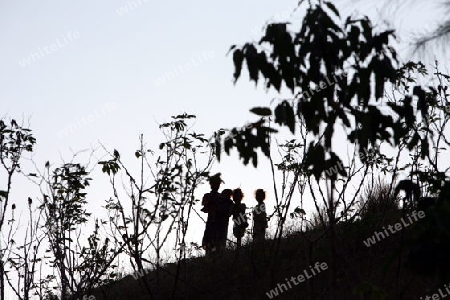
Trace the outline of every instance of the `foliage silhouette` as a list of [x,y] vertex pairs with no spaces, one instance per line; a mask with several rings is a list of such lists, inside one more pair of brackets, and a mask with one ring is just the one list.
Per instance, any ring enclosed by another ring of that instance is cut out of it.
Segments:
[[[163,133],[165,141],[159,144],[158,150],[147,149],[142,134],[140,138],[140,148],[133,153],[139,164],[139,171],[137,175],[133,174],[130,167],[125,163],[118,150],[114,149],[107,160],[98,162],[102,167],[102,171],[109,176],[113,195],[107,202],[106,207],[109,211],[110,227],[110,235],[116,243],[124,247],[124,253],[129,257],[134,271],[144,272],[144,264],[149,264],[156,269],[156,283],[153,288],[144,278],[140,279],[150,297],[158,298],[161,263],[161,252],[168,249],[175,251],[175,257],[178,263],[173,290],[177,289],[181,268],[181,263],[191,251],[186,240],[186,236],[194,206],[199,200],[195,200],[194,193],[198,185],[208,177],[209,170],[215,157],[210,143],[204,136],[193,131],[189,123],[196,116],[185,113],[180,115],[173,116],[170,122],[163,123],[159,127]],[[126,185],[120,185],[117,179],[123,174],[127,181]],[[154,250],[155,259],[148,258],[149,250]],[[173,245],[169,245],[171,241],[168,237],[174,234],[176,238]]]
[[49,244],[49,251],[54,255],[50,261],[50,266],[56,269],[59,274],[57,278],[62,299],[69,299],[69,295],[74,298],[89,294],[94,287],[110,282],[116,275],[114,271],[115,266],[113,262],[120,252],[120,248],[116,248],[111,245],[109,238],[101,236],[99,230],[99,219],[95,219],[94,229],[87,239],[87,245],[81,247],[80,236],[83,226],[87,225],[91,215],[86,210],[86,188],[90,185],[91,179],[85,167],[77,163],[70,162],[51,170],[50,165],[46,163],[46,172],[43,179],[43,201],[39,208],[42,212],[44,224],[43,228]]
[[[274,121],[282,127],[288,127],[291,132],[295,134],[295,123],[302,122],[308,131],[314,133],[317,139],[322,138],[315,144],[310,142],[303,167],[318,179],[326,169],[337,166],[343,162],[331,149],[331,142],[336,126],[342,125],[346,131],[348,140],[358,146],[361,153],[373,146],[385,141],[396,146],[406,134],[418,116],[427,117],[428,100],[424,91],[419,87],[414,88],[413,94],[406,97],[403,103],[387,103],[391,111],[381,110],[379,106],[384,95],[386,82],[396,84],[401,77],[400,69],[394,67],[398,64],[396,51],[389,45],[390,39],[395,36],[392,30],[376,33],[371,23],[367,17],[356,19],[349,17],[339,26],[339,13],[332,3],[324,1],[324,5],[313,5],[308,9],[300,30],[292,32],[288,31],[288,23],[269,24],[264,35],[258,43],[248,43],[240,47],[232,46],[235,69],[234,78],[236,82],[241,76],[244,60],[246,63],[250,80],[256,83],[263,76],[266,89],[273,88],[280,93],[283,84],[293,93],[293,98],[281,101],[275,108],[272,114]],[[275,128],[261,126],[256,128],[256,135],[252,134],[254,128],[247,128],[243,130],[233,129],[228,137],[222,143],[227,154],[235,146],[245,165],[252,159],[253,165],[257,165],[257,149],[261,148],[264,154],[268,157],[269,141],[269,134],[276,131]],[[267,119],[270,107],[257,107],[250,111]],[[425,156],[428,142],[415,136],[409,142],[411,148],[422,142]],[[420,110],[417,115],[413,113],[412,98],[417,96]],[[344,169],[338,175],[347,176]],[[335,178],[337,174],[328,175]]]
[[[15,243],[12,233],[12,224],[15,220],[14,215],[15,206],[14,202],[10,207],[13,175],[21,172],[21,161],[26,152],[32,152],[36,141],[30,129],[18,124],[16,120],[12,118],[8,123],[0,118],[0,162],[2,170],[6,172],[6,190],[0,190],[0,232],[7,232],[4,227],[7,213],[11,212],[12,218],[7,222],[10,228],[6,241],[9,247],[3,248],[0,243],[0,299],[5,300],[5,278],[9,285],[12,285],[8,277],[7,262],[11,265],[12,269],[16,269],[16,265],[20,259],[15,256],[11,248]],[[22,287],[20,281],[17,285],[16,294],[18,297],[21,290],[23,295],[26,299],[30,294],[33,287],[33,275],[28,267],[29,265],[33,269],[35,265],[31,262],[37,256],[30,252],[30,256],[21,261],[26,267],[17,273],[25,277],[25,281]],[[27,244],[36,246],[31,241]],[[34,232],[29,231],[32,236],[34,237]]]
[[[414,52],[422,50],[430,50],[435,46],[442,45],[444,50],[449,37],[450,31],[450,20],[446,15],[440,19],[435,19],[432,24],[434,25],[433,28],[426,27],[413,35],[412,45],[414,46]],[[406,1],[384,1],[384,10],[393,9],[397,19],[400,12],[405,12],[415,6],[414,5],[420,3],[416,0],[408,0]],[[438,5],[443,7],[443,11],[447,11],[450,4],[450,1],[446,0],[442,1],[434,1]],[[354,2],[363,2],[358,0]]]
[[[242,46],[231,45],[235,70],[233,75],[235,84],[241,76],[245,63],[250,78],[256,85],[263,79],[265,90],[273,89],[280,94],[286,90],[293,96],[289,99],[282,99],[273,110],[268,107],[259,106],[249,110],[261,118],[257,127],[233,128],[226,137],[220,132],[215,135],[217,148],[223,147],[228,155],[232,148],[236,148],[245,166],[251,161],[257,167],[259,149],[270,159],[270,147],[271,135],[278,130],[267,125],[267,121],[274,121],[280,128],[287,127],[293,135],[298,125],[315,137],[309,140],[303,139],[304,156],[295,168],[294,184],[299,176],[314,176],[317,182],[324,176],[328,184],[326,208],[330,232],[332,258],[331,265],[333,284],[332,290],[336,290],[335,241],[336,208],[342,195],[335,202],[336,183],[351,175],[347,172],[350,166],[345,166],[333,148],[332,141],[338,128],[343,130],[348,144],[353,144],[360,153],[368,153],[386,143],[399,152],[394,162],[392,183],[385,192],[391,196],[393,183],[397,181],[398,171],[411,168],[410,176],[424,178],[427,191],[436,193],[442,189],[446,176],[437,166],[438,149],[433,138],[437,134],[441,140],[444,127],[436,127],[440,119],[435,116],[436,110],[443,110],[437,98],[445,87],[424,89],[409,77],[412,72],[425,73],[423,64],[411,62],[401,66],[397,59],[397,53],[390,43],[395,36],[391,29],[377,33],[367,17],[358,18],[348,17],[342,24],[338,10],[331,2],[323,1],[314,4],[310,4],[299,30],[291,31],[289,23],[268,24],[265,33],[257,43],[247,43]],[[360,155],[359,160],[368,167],[393,159],[383,158],[378,149],[374,156]],[[403,169],[398,168],[399,156],[405,150],[412,154],[416,167],[411,163]],[[397,92],[403,88],[402,99],[388,99],[385,94],[390,86]],[[352,205],[348,205],[342,213],[344,220],[348,220]],[[432,169],[425,170],[418,166],[428,159]],[[395,283],[398,291],[398,274]],[[403,234],[400,242],[403,246]]]

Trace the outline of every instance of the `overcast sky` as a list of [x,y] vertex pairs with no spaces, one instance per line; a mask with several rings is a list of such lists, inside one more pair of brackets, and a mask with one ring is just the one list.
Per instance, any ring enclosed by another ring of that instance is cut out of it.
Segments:
[[[140,2],[112,1],[80,2],[26,1],[19,4],[13,1],[3,2],[0,12],[0,35],[4,46],[0,49],[2,114],[16,118],[30,118],[31,125],[38,142],[35,159],[40,162],[47,160],[58,162],[61,153],[66,160],[70,158],[69,147],[75,151],[87,148],[101,141],[107,146],[132,155],[137,146],[139,133],[143,133],[149,141],[159,135],[157,124],[168,120],[171,115],[187,112],[198,115],[195,130],[210,135],[215,130],[240,125],[251,119],[248,109],[258,104],[267,104],[272,97],[245,80],[233,86],[232,82],[233,66],[231,56],[225,56],[231,44],[240,43],[257,38],[256,29],[261,28],[265,20],[278,13],[288,15],[295,9],[295,0],[282,3],[267,1],[251,2],[229,1],[214,3],[206,1],[182,2],[175,4],[171,2],[141,0]],[[226,181],[234,186],[247,178],[224,173]],[[252,168],[246,175],[257,174]]]
[[[110,149],[117,148],[124,157],[132,158],[138,146],[138,135],[143,132],[150,148],[156,148],[160,136],[157,124],[169,120],[170,116],[185,112],[198,115],[195,130],[210,136],[214,130],[242,125],[246,122],[256,120],[248,111],[251,107],[268,105],[276,94],[264,91],[262,87],[248,82],[247,70],[243,71],[243,78],[234,86],[232,82],[233,67],[232,56],[225,56],[231,44],[240,44],[257,39],[265,20],[286,21],[292,16],[300,16],[305,6],[298,12],[293,14],[297,1],[240,0],[222,1],[129,1],[117,0],[77,1],[10,1],[0,0],[0,94],[2,106],[0,116],[28,120],[37,140],[34,159],[41,168],[47,159],[56,166],[61,163],[60,156],[69,161],[71,152],[98,146],[99,141]],[[254,205],[252,192],[259,187],[272,191],[270,169],[266,159],[260,159],[260,168],[244,167],[236,157],[226,157],[221,164],[216,164],[213,171],[221,171],[227,188],[242,187],[250,205]],[[416,10],[394,16],[395,24],[404,30],[432,28],[433,13],[426,13],[422,5]],[[356,3],[342,0],[338,2],[345,18],[347,13],[356,11],[373,16],[379,15],[379,11],[373,6],[381,3],[374,1]],[[109,186],[104,182],[94,183],[89,199],[98,204],[110,196]],[[19,207],[25,208],[25,198],[32,189],[25,188],[16,193]],[[273,206],[273,196],[269,193],[267,206]],[[198,230],[196,242],[200,242],[202,230]],[[203,186],[197,198],[208,188]]]

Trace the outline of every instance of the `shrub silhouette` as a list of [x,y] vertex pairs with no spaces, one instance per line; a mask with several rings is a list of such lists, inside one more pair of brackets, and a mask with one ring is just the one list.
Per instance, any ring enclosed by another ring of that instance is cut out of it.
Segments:
[[394,191],[391,187],[391,185],[384,181],[380,179],[373,184],[371,184],[366,186],[363,192],[360,196],[358,202],[358,209],[360,218],[363,219],[378,217],[382,215],[398,211],[399,209],[400,198],[394,195]]

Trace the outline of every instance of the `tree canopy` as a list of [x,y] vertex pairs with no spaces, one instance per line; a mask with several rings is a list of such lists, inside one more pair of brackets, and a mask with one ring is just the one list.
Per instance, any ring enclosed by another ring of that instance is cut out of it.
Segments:
[[[389,44],[394,36],[394,30],[376,32],[368,17],[353,18],[348,16],[343,22],[336,7],[329,1],[309,6],[299,30],[290,30],[290,23],[279,23],[269,24],[259,42],[231,46],[235,68],[234,77],[235,82],[240,78],[245,64],[251,81],[257,82],[263,80],[266,90],[273,89],[280,92],[284,86],[292,93],[292,98],[283,100],[273,109],[266,107],[256,107],[250,110],[264,120],[272,119],[281,127],[287,127],[294,135],[297,123],[304,125],[307,131],[314,134],[318,140],[310,142],[304,162],[304,169],[319,178],[324,170],[342,163],[339,157],[332,149],[332,138],[337,126],[344,126],[348,141],[358,146],[360,153],[383,142],[396,145],[410,134],[411,127],[417,118],[427,119],[427,110],[431,99],[419,85],[399,103],[391,102],[386,103],[389,110],[381,109],[387,84],[400,84],[403,79],[404,68],[414,68],[418,65],[399,66],[396,50]],[[269,135],[278,130],[261,121],[257,127],[252,126],[241,129],[234,128],[226,138],[218,133],[216,143],[219,148],[223,146],[227,154],[233,148],[237,149],[245,164],[252,160],[253,165],[257,166],[257,151],[259,147],[267,157],[269,152]],[[411,148],[421,143],[424,156],[428,150],[427,140],[417,135],[413,135],[408,142]],[[414,110],[413,101],[417,101],[418,111]],[[341,175],[346,176],[343,169]]]

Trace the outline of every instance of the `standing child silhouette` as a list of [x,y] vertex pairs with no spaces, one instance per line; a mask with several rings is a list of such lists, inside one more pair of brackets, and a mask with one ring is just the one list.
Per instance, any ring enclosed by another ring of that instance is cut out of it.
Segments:
[[265,236],[266,228],[268,227],[266,210],[265,206],[264,201],[266,197],[266,192],[262,189],[257,189],[255,193],[255,199],[257,200],[258,204],[254,207],[253,212],[253,242],[260,242],[265,240]]
[[234,224],[233,229],[233,233],[237,240],[237,248],[240,249],[242,239],[245,234],[245,231],[248,226],[247,218],[246,213],[246,205],[241,202],[244,196],[241,189],[238,188],[233,191],[233,199],[235,203],[233,209],[233,222]]
[[221,194],[221,196],[219,199],[218,208],[216,216],[216,220],[218,233],[218,241],[219,251],[221,252],[225,251],[228,232],[229,221],[234,203],[231,199],[232,193],[232,189],[224,189]]

